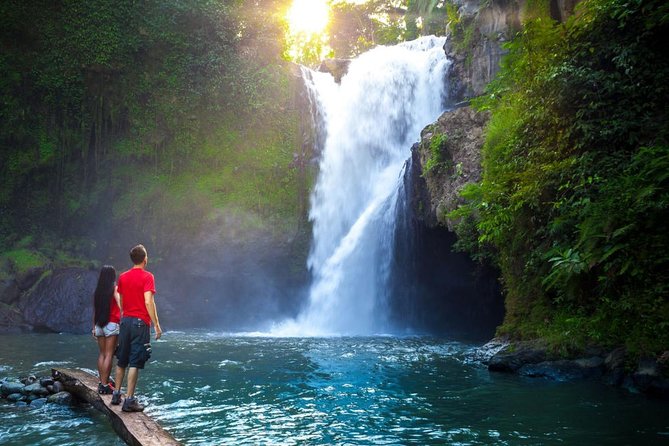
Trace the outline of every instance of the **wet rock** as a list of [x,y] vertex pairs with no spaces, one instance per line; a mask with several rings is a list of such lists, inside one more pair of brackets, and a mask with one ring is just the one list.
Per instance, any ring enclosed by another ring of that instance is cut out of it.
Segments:
[[49,394],[49,391],[38,382],[25,386],[22,390],[22,393],[27,394],[25,395],[30,394],[44,396]]
[[47,399],[45,398],[39,398],[30,402],[30,406],[34,408],[40,408],[44,406],[47,402]]
[[48,387],[53,385],[54,384],[54,380],[51,378],[48,377],[44,378],[40,378],[39,381],[40,385],[48,389]]
[[624,368],[625,357],[626,355],[626,350],[623,346],[610,352],[606,357],[604,361],[604,364],[607,369],[612,370]]
[[624,369],[626,354],[626,350],[623,346],[608,353],[604,360],[605,373],[604,382],[610,385],[617,386],[621,386],[625,379],[626,374]]
[[0,387],[0,391],[5,397],[11,394],[20,393],[23,388],[25,387],[23,383],[19,382],[11,381],[7,381],[2,383]]
[[27,386],[35,383],[36,381],[37,383],[37,377],[34,375],[29,375],[29,376],[21,378],[20,380],[23,384]]
[[16,403],[16,406],[19,407],[28,407],[28,403],[27,403],[24,401],[20,401]]
[[669,398],[669,379],[665,378],[662,373],[661,367],[657,360],[653,358],[644,358],[639,361],[637,369],[631,376],[631,380],[635,388],[644,393],[665,398]]
[[62,405],[72,405],[73,401],[73,395],[66,391],[62,391],[55,394],[49,396],[47,399],[47,402]]
[[25,395],[24,395],[20,393],[13,393],[9,395],[7,395],[6,399],[9,401],[14,402],[23,401],[26,399]]
[[545,378],[557,381],[566,381],[580,379],[588,379],[601,377],[604,371],[604,359],[600,357],[596,356],[595,357],[572,360],[566,360],[546,361],[535,364],[528,364],[524,365],[518,369],[518,374],[524,376]]
[[482,346],[474,350],[472,354],[472,360],[480,362],[487,366],[491,358],[509,345],[509,341],[505,339],[495,338],[488,342]]
[[58,393],[63,391],[64,389],[63,385],[61,382],[57,381],[55,381],[51,392],[54,393]]
[[488,366],[489,370],[503,372],[515,372],[523,366],[529,364],[537,364],[547,360],[546,348],[533,343],[514,343],[507,346],[491,357]]

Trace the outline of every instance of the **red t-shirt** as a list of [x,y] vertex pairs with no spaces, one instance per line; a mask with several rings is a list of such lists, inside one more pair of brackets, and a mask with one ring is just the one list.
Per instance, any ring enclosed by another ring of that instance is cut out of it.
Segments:
[[136,317],[142,319],[147,325],[151,325],[151,320],[147,310],[144,298],[144,292],[149,291],[155,292],[155,284],[153,274],[141,268],[133,268],[119,275],[118,284],[118,292],[122,295],[123,317]]
[[114,296],[112,295],[110,302],[110,315],[109,322],[118,323],[116,324],[120,323],[120,309],[118,305]]

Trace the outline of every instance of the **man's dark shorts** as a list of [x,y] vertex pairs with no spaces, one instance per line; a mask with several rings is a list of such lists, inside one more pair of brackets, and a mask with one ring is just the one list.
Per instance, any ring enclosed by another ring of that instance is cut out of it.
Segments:
[[131,367],[135,367],[143,370],[145,362],[149,359],[151,354],[150,339],[150,331],[149,327],[145,322],[138,318],[132,317],[125,317],[121,319],[116,356],[118,360],[117,365],[122,368]]

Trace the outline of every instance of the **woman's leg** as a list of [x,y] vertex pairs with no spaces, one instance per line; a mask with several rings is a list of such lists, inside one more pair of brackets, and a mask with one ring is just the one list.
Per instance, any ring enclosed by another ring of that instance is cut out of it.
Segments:
[[103,368],[100,374],[101,382],[105,385],[108,383],[111,372],[112,365],[113,361],[113,355],[116,348],[118,335],[112,335],[104,338]]
[[105,372],[105,350],[106,340],[105,336],[97,336],[97,340],[99,351],[97,362],[98,375],[101,383]]

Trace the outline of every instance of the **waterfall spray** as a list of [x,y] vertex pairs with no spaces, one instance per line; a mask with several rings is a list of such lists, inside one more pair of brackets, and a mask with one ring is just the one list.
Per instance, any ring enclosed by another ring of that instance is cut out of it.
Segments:
[[338,85],[329,74],[310,71],[305,78],[311,96],[316,99],[323,123],[324,143],[319,166],[319,175],[311,199],[310,219],[313,223],[313,243],[308,262],[313,278],[307,305],[298,317],[281,325],[275,332],[291,335],[371,334],[388,331],[386,316],[387,310],[388,278],[395,224],[398,187],[402,180],[402,169],[412,144],[419,139],[421,129],[435,120],[443,110],[445,74],[448,63],[442,48],[446,39],[431,36],[389,47],[381,46],[363,54],[351,62],[348,72]]

